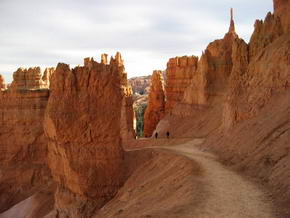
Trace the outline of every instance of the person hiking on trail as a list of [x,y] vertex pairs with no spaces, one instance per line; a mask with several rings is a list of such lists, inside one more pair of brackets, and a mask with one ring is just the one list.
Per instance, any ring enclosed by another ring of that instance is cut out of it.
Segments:
[[155,136],[156,140],[158,137],[158,133],[156,131]]
[[166,133],[167,138],[171,137],[170,136],[170,134],[168,130]]

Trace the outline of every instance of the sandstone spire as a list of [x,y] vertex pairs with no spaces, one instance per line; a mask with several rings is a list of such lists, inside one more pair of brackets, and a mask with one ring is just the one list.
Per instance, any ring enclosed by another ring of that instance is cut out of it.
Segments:
[[165,101],[164,82],[162,74],[162,73],[163,72],[158,70],[153,72],[151,79],[151,84],[149,98],[148,106],[147,106],[144,117],[144,133],[145,137],[149,137],[151,136],[160,120],[164,117],[165,111]]
[[230,13],[231,17],[230,24],[229,33],[235,33],[235,25],[233,15],[233,8],[231,8]]

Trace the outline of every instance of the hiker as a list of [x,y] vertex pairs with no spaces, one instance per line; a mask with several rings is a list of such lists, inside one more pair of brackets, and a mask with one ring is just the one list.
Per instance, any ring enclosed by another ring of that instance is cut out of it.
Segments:
[[156,140],[158,137],[158,133],[156,131],[155,136]]
[[169,131],[167,131],[166,133],[168,140],[170,136],[170,135]]

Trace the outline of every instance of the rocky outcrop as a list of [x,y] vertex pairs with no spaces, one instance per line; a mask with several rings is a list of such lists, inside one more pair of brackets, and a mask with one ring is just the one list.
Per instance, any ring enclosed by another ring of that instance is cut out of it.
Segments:
[[165,98],[162,71],[154,71],[151,78],[151,84],[148,102],[144,117],[144,136],[146,137],[150,137],[155,129],[159,121],[164,117],[165,113]]
[[6,89],[6,84],[3,76],[0,74],[0,91]]
[[73,217],[90,217],[91,213],[98,209],[113,197],[123,183],[123,150],[121,146],[122,131],[121,127],[127,119],[122,118],[123,111],[122,108],[124,96],[124,90],[129,90],[124,87],[126,83],[126,76],[124,69],[123,61],[119,52],[115,58],[111,58],[110,64],[100,63],[95,62],[92,58],[85,59],[84,66],[71,69],[67,64],[58,64],[51,81],[51,92],[45,115],[45,121],[44,125],[46,134],[49,139],[49,165],[51,169],[53,177],[57,184],[57,190],[55,196],[56,203],[55,206],[58,215]]
[[148,94],[150,86],[151,80],[151,76],[143,76],[139,77],[136,77],[129,79],[129,83],[131,86],[133,90],[134,95],[135,94],[137,93],[141,95]]
[[122,74],[122,79],[121,84],[123,97],[122,102],[121,122],[121,136],[123,141],[126,141],[135,138],[135,126],[134,124],[135,120],[135,116],[133,106],[133,93],[132,88],[129,84],[127,79],[127,75],[124,71]]
[[290,7],[290,1],[288,0],[274,0],[274,15],[280,18],[281,23],[284,33],[286,33],[290,31],[290,13],[289,15]]
[[[290,33],[283,33],[280,21],[284,19],[283,15],[277,16],[276,7],[273,15],[269,13],[268,14],[264,22],[260,21],[258,25],[255,26],[255,30],[251,39],[249,45],[241,41],[236,41],[235,44],[233,54],[234,65],[230,82],[231,86],[225,106],[224,115],[224,122],[226,129],[229,129],[231,126],[240,121],[252,118],[258,114],[260,110],[264,107],[271,98],[279,93],[289,89],[290,79],[290,67],[289,63],[290,53],[289,54],[290,46]],[[277,5],[277,0],[273,2]]]
[[276,39],[283,34],[283,30],[280,19],[279,17],[275,16],[269,12],[266,17],[264,21],[260,20],[256,20],[255,24],[255,28],[254,32],[251,37],[249,45],[249,53],[250,59],[252,59],[257,56],[260,52],[270,44]]
[[23,68],[19,68],[16,72],[13,73],[13,81],[11,85],[11,89],[16,90],[35,90],[43,88],[48,88],[49,86],[49,80],[54,71],[54,68],[47,68],[44,72],[43,77],[42,75],[40,67],[36,67],[27,69]]
[[182,102],[188,105],[209,105],[214,100],[218,98],[220,102],[220,97],[224,97],[228,89],[228,80],[230,76],[232,69],[233,65],[232,60],[232,47],[234,42],[238,37],[235,31],[235,26],[233,18],[233,12],[231,9],[231,18],[229,31],[225,35],[223,39],[217,40],[209,44],[207,48],[203,53],[199,61],[198,62],[198,66],[196,72],[193,77],[190,84],[186,90],[185,89],[184,98]]
[[[18,74],[21,70],[14,74],[13,87],[0,91],[0,167],[1,172],[0,181],[0,212],[6,210],[11,206],[33,194],[35,190],[39,190],[42,188],[48,189],[51,179],[50,172],[46,164],[47,154],[47,143],[42,124],[49,95],[48,89],[26,89],[28,83],[32,87],[37,88],[32,84],[31,80],[26,81],[25,77],[20,80]],[[32,80],[34,84],[39,84],[37,80]],[[21,90],[15,88],[21,86]]]
[[55,70],[55,68],[53,67],[49,68],[46,68],[43,74],[42,79],[43,83],[42,84],[42,88],[49,88],[50,84],[50,81],[53,74]]
[[183,100],[184,92],[189,85],[194,76],[195,73],[197,68],[198,57],[193,56],[187,57],[189,56],[182,56],[184,57],[180,57],[172,58],[170,59],[167,64],[166,75],[166,83],[165,87],[166,95],[166,113],[170,113],[175,105]]
[[255,29],[250,41],[249,46],[250,51],[249,52],[250,58],[256,57],[265,48],[273,42],[282,35],[290,31],[290,17],[289,13],[290,9],[290,0],[274,0],[274,12],[273,14],[269,12],[266,17],[264,21],[258,19],[255,24]]

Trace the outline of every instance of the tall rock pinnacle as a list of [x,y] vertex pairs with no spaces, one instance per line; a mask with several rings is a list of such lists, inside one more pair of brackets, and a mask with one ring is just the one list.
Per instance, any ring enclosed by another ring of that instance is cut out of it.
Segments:
[[235,25],[233,17],[233,9],[232,7],[230,11],[231,17],[230,24],[229,33],[235,33]]

